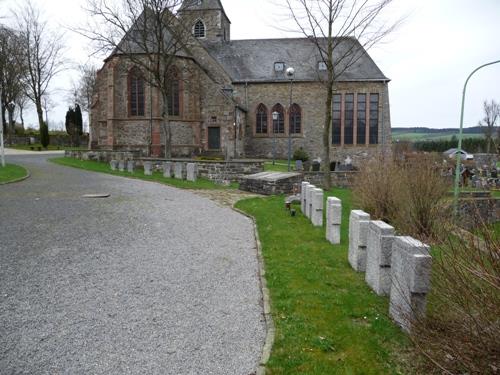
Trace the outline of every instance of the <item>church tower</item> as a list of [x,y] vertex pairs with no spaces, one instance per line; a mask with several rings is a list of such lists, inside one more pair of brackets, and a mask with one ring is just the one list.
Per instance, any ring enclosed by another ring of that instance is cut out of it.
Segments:
[[230,41],[230,27],[231,23],[225,12],[220,0],[184,0],[178,12],[180,19],[185,23],[186,27],[190,28],[194,36],[202,41],[215,42],[226,41]]

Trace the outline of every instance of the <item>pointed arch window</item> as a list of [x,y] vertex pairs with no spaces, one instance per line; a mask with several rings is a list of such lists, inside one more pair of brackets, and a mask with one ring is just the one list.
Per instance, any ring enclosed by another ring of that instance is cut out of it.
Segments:
[[299,105],[297,104],[293,104],[290,110],[289,119],[289,130],[290,134],[300,134],[302,129],[301,125],[302,123],[301,109]]
[[145,85],[143,77],[141,71],[135,67],[130,70],[128,77],[129,87],[129,116],[145,116]]
[[282,105],[281,104],[277,104],[273,107],[272,111],[274,114],[274,112],[278,113],[277,120],[273,120],[273,130],[274,134],[284,134],[285,132],[284,113],[284,109]]
[[268,112],[267,108],[264,104],[260,104],[257,108],[256,115],[256,134],[267,134],[268,132]]
[[180,116],[181,112],[181,81],[179,72],[176,67],[172,67],[169,72],[165,77],[167,85],[167,96],[168,112],[169,116]]
[[197,20],[194,26],[193,31],[194,37],[199,38],[205,38],[206,34],[206,30],[205,25],[202,20]]

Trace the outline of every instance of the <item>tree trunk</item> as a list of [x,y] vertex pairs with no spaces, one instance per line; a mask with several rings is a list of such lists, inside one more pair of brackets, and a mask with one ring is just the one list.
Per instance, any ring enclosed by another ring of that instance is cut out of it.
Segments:
[[13,139],[15,136],[15,129],[14,114],[14,110],[9,109],[10,105],[7,110],[8,116],[8,138],[9,144],[12,144],[13,140]]
[[492,139],[492,127],[489,126],[491,125],[487,125],[486,134],[486,153],[489,154],[491,149],[490,147]]
[[330,168],[330,137],[332,118],[332,109],[333,89],[333,85],[328,84],[327,92],[327,96],[325,106],[325,120],[323,136],[324,154],[324,163],[323,167],[324,175],[324,189],[328,191],[331,187]]
[[172,155],[172,136],[171,125],[169,117],[168,100],[168,96],[165,94],[163,94],[163,118],[162,127],[164,132],[165,140],[165,146],[164,155],[166,159],[171,159]]

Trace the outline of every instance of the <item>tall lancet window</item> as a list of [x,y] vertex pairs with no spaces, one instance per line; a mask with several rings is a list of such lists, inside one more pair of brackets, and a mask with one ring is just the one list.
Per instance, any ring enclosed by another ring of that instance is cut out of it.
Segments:
[[205,26],[203,22],[204,21],[198,20],[195,24],[193,30],[194,37],[199,38],[205,38],[206,35]]

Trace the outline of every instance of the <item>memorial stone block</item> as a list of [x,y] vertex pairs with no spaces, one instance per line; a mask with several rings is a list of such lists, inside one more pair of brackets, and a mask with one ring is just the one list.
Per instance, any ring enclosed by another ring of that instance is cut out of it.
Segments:
[[370,219],[370,215],[364,211],[358,210],[352,210],[350,215],[349,226],[349,244],[348,259],[353,269],[359,272],[364,272],[366,268],[366,250],[368,226]]
[[315,226],[321,227],[323,224],[323,215],[324,199],[323,201],[324,194],[323,190],[318,188],[312,189],[312,200],[311,217],[311,221],[314,227]]
[[335,197],[328,197],[327,201],[326,224],[326,238],[330,243],[335,244],[340,244],[341,238],[341,232],[342,210],[342,205],[341,200]]
[[172,162],[164,162],[163,165],[163,176],[166,178],[171,178],[172,176]]
[[195,163],[189,163],[186,165],[187,179],[187,180],[192,182],[196,182],[198,175],[198,171],[197,164]]
[[151,176],[153,173],[153,163],[149,161],[145,161],[144,164],[144,174],[148,176]]

